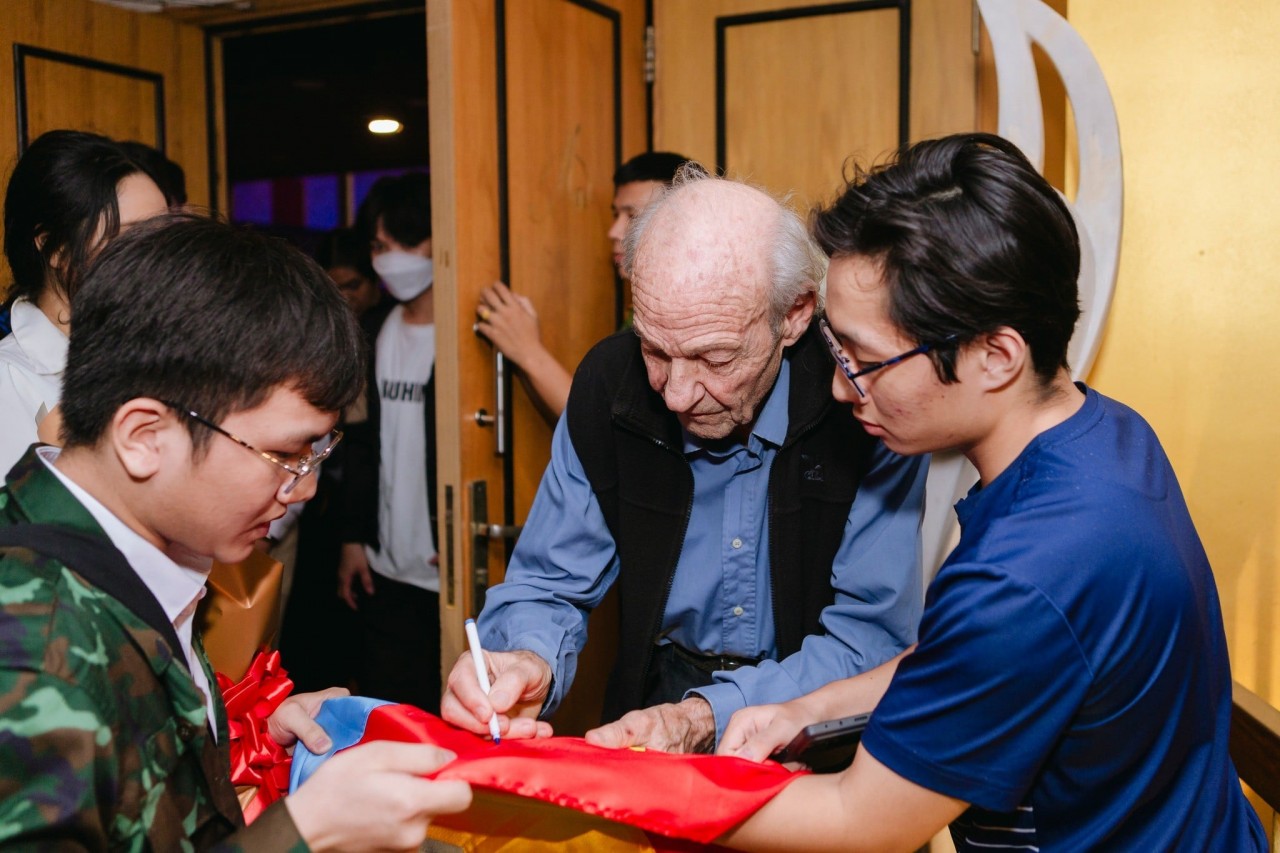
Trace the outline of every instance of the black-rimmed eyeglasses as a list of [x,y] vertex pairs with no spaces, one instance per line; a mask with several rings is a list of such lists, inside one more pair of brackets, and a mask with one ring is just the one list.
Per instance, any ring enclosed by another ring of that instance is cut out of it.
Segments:
[[860,397],[865,397],[866,393],[857,380],[862,377],[917,355],[925,353],[953,343],[959,336],[954,333],[938,343],[927,343],[881,362],[858,366],[853,359],[845,353],[825,317],[820,317],[818,321],[820,330],[836,363]]
[[268,452],[259,450],[247,442],[197,413],[189,408],[170,401],[160,401],[170,408],[228,438],[291,475],[292,479],[284,486],[283,493],[287,495],[307,476],[313,474],[324,460],[329,457],[344,435],[340,430],[334,429],[327,435],[311,444],[311,451],[293,462],[287,462]]

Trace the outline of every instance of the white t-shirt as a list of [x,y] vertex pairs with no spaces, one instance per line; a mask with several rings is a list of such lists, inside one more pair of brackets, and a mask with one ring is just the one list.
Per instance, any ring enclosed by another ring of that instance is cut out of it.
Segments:
[[425,400],[426,386],[433,372],[435,353],[435,326],[404,323],[402,306],[395,307],[388,316],[377,338],[375,371],[381,410],[380,433],[381,450],[378,517],[380,550],[365,546],[371,570],[386,577],[432,591],[439,591],[438,568],[431,563],[436,554],[427,493]]
[[24,299],[17,299],[12,308],[12,333],[0,340],[0,480],[37,439],[37,424],[60,400],[62,374],[65,367],[68,339],[45,315],[38,307]]

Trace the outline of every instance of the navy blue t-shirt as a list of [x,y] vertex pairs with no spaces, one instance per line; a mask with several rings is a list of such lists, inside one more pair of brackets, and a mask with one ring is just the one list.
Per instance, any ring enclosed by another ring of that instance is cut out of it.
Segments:
[[957,503],[962,538],[929,588],[917,650],[902,662],[861,743],[882,763],[918,785],[974,804],[951,828],[958,850],[1022,849],[1033,850],[1266,850],[1261,823],[1243,795],[1227,750],[1232,684],[1215,581],[1169,461],[1149,425],[1131,409],[1088,390],[1084,406],[1067,421],[1039,435],[997,479]]

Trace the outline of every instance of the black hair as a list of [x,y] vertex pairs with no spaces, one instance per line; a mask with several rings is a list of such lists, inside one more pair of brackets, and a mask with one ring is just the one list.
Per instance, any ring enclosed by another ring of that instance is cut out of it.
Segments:
[[175,208],[186,204],[188,200],[184,169],[156,148],[138,141],[125,141],[119,143],[126,153],[157,185],[165,197],[168,207]]
[[373,240],[380,220],[385,232],[404,247],[415,247],[432,236],[430,178],[426,173],[412,172],[401,175],[384,177],[377,180],[370,189],[358,212],[357,227],[366,240]]
[[355,230],[348,228],[336,228],[323,235],[316,250],[315,257],[320,266],[327,270],[345,266],[354,269],[364,278],[371,282],[377,282],[377,276],[372,267],[368,241]]
[[[63,416],[62,439],[67,447],[95,445],[102,439],[117,409],[132,398],[147,397],[187,407],[216,423],[230,414],[259,406],[278,386],[292,387],[317,409],[337,412],[357,398],[364,378],[365,345],[354,316],[332,281],[314,261],[284,241],[190,214],[168,214],[134,227],[107,246],[96,260],[76,296],[61,403]],[[203,450],[212,433],[184,418],[198,452]]]
[[109,241],[119,233],[118,186],[125,178],[143,171],[117,143],[102,135],[70,130],[53,130],[40,135],[24,152],[15,165],[7,187],[4,214],[4,249],[13,277],[9,298],[23,297],[33,302],[38,300],[51,280],[70,301],[100,241]]
[[820,247],[831,257],[862,255],[882,263],[892,322],[915,342],[935,344],[952,338],[955,345],[936,348],[931,355],[940,379],[954,382],[957,346],[1006,325],[1018,331],[1030,348],[1036,376],[1047,386],[1059,369],[1067,367],[1067,348],[1080,312],[1078,297],[1080,250],[1077,228],[1064,200],[1011,142],[991,134],[967,133],[921,142],[902,149],[892,161],[868,171],[858,169],[834,204],[814,214],[813,229]]
[[634,157],[619,166],[612,177],[615,188],[628,183],[644,181],[656,181],[668,186],[672,184],[678,171],[685,163],[690,162],[689,158],[670,152],[645,152]]

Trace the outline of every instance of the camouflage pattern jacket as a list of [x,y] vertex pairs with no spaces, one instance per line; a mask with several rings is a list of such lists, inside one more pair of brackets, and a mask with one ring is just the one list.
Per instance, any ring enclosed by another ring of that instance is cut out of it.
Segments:
[[[227,727],[222,702],[216,701],[218,742],[209,736],[204,701],[181,655],[166,637],[167,620],[160,626],[90,581],[73,567],[25,547],[0,548],[0,847],[108,850],[307,850],[282,802],[275,803],[247,829],[230,777]],[[127,565],[91,515],[30,450],[10,473],[0,495],[0,529],[25,523],[52,523],[79,531]],[[197,640],[197,653],[211,684],[216,683]],[[145,591],[135,573],[125,580]]]

